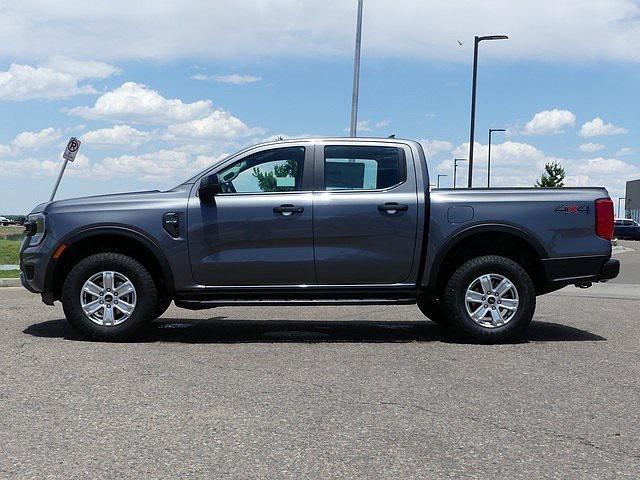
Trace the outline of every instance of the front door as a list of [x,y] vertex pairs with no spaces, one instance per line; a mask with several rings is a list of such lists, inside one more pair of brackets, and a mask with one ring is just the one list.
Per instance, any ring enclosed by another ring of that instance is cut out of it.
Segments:
[[411,275],[415,252],[418,221],[419,216],[415,173],[411,150],[403,145],[334,145],[316,146],[316,183],[320,184],[314,199],[315,249],[317,281],[323,285],[398,284],[407,282]]
[[213,202],[203,202],[192,193],[189,208],[189,249],[192,271],[196,283],[207,286],[296,285],[315,283],[312,215],[313,195],[307,186],[311,184],[313,151],[313,144],[301,144],[276,148],[270,147],[253,152],[224,164],[216,171],[223,193],[216,195]]

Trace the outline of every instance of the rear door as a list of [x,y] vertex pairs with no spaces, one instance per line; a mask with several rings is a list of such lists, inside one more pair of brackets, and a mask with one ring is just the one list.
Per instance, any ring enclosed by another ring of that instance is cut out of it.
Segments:
[[222,165],[214,171],[218,176],[224,193],[214,196],[215,202],[201,202],[197,195],[197,182],[189,202],[189,250],[193,276],[196,283],[207,286],[292,285],[315,284],[313,245],[312,209],[313,143],[302,143],[265,147],[255,150]]
[[314,233],[316,274],[319,285],[399,284],[410,281],[417,244],[418,210],[416,178],[415,168],[411,149],[405,144],[386,143],[382,144],[346,141],[342,143],[325,143],[316,145],[316,157],[315,178],[317,190],[314,196]]

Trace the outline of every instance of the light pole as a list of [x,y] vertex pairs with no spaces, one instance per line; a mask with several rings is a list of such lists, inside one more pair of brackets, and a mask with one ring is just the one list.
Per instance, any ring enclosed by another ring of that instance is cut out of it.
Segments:
[[503,132],[507,131],[504,129],[489,129],[488,155],[487,172],[487,188],[490,188],[490,182],[491,160],[491,153],[492,137],[492,133],[495,132]]
[[363,0],[358,0],[356,34],[355,46],[354,65],[352,101],[351,118],[350,129],[350,137],[356,137],[357,121],[358,97],[359,93],[360,60],[362,27],[362,20]]
[[457,173],[457,168],[458,162],[464,162],[468,160],[466,159],[454,159],[454,170],[453,183],[453,187],[454,189],[458,187],[456,185]]
[[437,177],[437,187],[435,188],[440,188],[440,178],[442,177],[446,177],[449,175],[445,174],[438,174]]
[[468,181],[468,188],[472,188],[473,168],[473,160],[475,119],[477,76],[478,46],[480,42],[486,40],[497,40],[508,39],[508,36],[504,35],[492,35],[490,36],[475,36],[474,45],[474,55],[473,66],[472,87],[471,115],[470,132],[469,162]]

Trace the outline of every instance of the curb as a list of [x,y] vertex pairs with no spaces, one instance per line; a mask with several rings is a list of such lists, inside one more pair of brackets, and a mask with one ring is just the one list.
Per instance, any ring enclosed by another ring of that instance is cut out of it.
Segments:
[[9,278],[7,279],[0,279],[0,288],[3,287],[20,287],[22,286],[19,278]]

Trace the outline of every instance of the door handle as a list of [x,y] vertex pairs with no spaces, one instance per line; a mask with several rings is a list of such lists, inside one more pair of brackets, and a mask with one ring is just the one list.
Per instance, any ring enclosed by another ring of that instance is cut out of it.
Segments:
[[408,205],[403,204],[399,204],[395,202],[387,202],[387,203],[379,205],[378,206],[378,210],[386,212],[390,214],[394,214],[399,211],[407,211],[408,209]]
[[279,213],[283,215],[284,216],[289,216],[293,214],[294,213],[301,213],[305,210],[304,209],[303,207],[298,207],[291,204],[284,204],[276,208],[275,206],[273,209],[274,213]]

